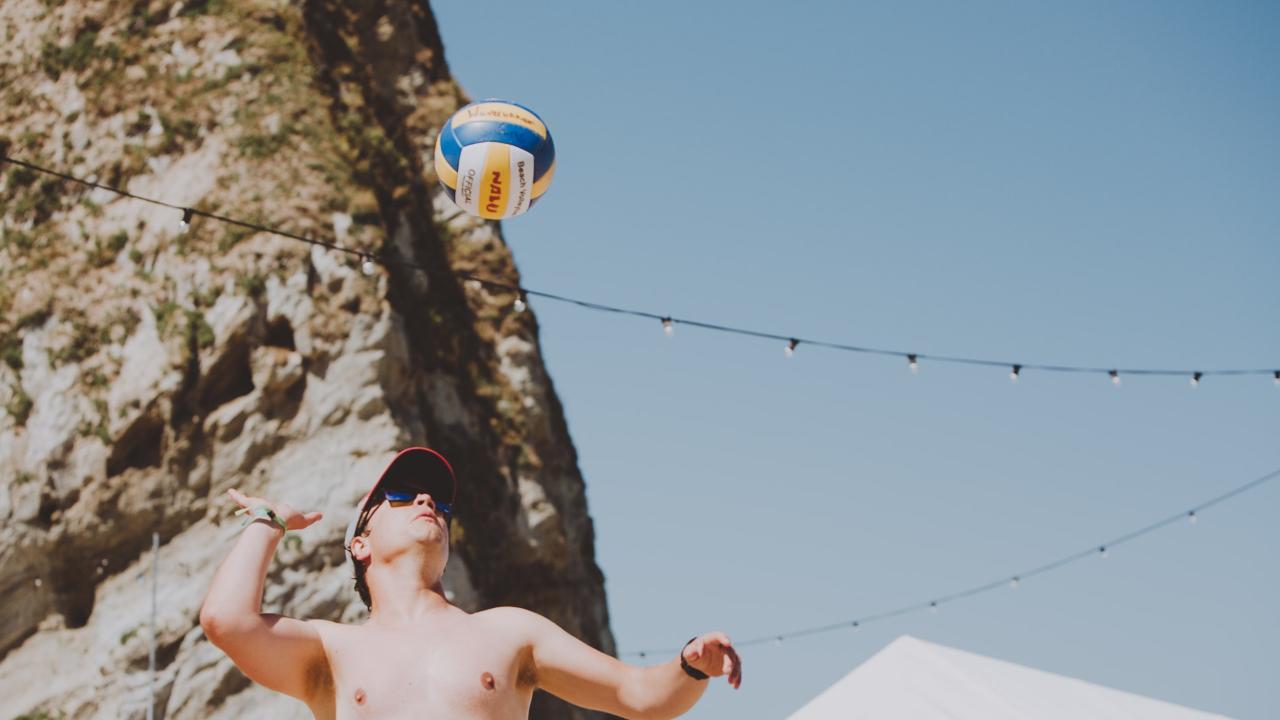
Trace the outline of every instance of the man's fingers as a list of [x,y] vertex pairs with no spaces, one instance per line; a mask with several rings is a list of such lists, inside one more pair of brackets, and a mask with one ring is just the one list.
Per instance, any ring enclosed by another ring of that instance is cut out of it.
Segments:
[[736,651],[732,646],[726,646],[726,662],[729,666],[729,682],[736,690],[740,687],[742,676],[742,667],[741,660]]
[[309,526],[322,519],[323,515],[320,511],[312,511],[302,516],[305,523],[304,527]]
[[724,632],[713,632],[703,634],[688,644],[685,654],[685,659],[690,662],[697,661],[697,668],[713,676],[719,676],[734,673],[737,666],[737,656],[732,647],[730,638]]
[[232,488],[227,490],[228,495],[238,504],[243,507],[247,507],[249,503],[249,498],[235,488]]

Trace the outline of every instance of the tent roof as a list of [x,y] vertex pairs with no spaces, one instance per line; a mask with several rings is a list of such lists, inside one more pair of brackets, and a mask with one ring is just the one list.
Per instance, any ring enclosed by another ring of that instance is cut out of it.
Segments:
[[905,718],[916,720],[1075,720],[1082,717],[1094,720],[1223,720],[1225,716],[1204,712],[920,640],[910,636],[900,637],[793,714],[788,720],[847,720]]

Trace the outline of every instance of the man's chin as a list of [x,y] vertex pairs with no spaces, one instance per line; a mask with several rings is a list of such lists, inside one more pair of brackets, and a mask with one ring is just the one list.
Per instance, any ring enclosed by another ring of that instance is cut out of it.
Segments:
[[438,543],[444,540],[446,535],[443,529],[433,523],[419,523],[415,521],[410,528],[410,536],[423,542]]

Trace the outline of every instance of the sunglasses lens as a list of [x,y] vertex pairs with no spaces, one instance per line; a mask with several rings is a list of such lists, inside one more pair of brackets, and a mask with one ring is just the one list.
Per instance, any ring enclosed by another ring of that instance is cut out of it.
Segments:
[[402,490],[398,489],[394,490],[388,489],[384,493],[387,500],[392,503],[409,502],[413,501],[416,497],[417,493],[409,490]]

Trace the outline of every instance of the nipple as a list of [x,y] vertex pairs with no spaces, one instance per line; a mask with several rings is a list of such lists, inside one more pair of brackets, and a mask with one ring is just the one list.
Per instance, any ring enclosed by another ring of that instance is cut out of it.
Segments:
[[496,682],[494,677],[491,673],[486,671],[481,675],[481,683],[486,690],[493,690],[496,686]]
[[354,695],[354,699],[357,705],[363,705],[366,699],[366,694],[364,690],[360,688],[356,688]]

